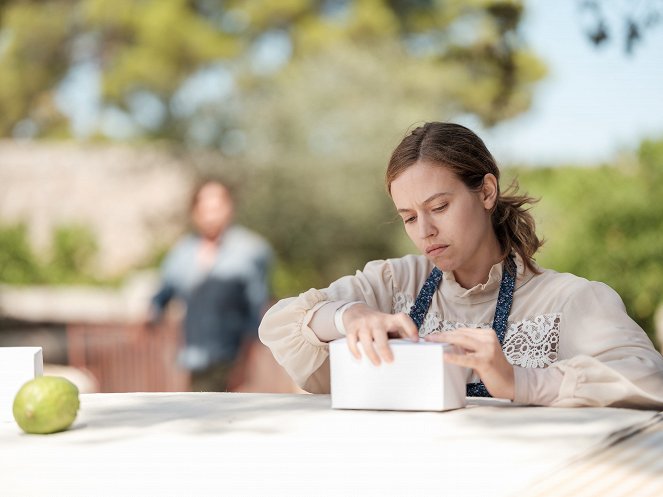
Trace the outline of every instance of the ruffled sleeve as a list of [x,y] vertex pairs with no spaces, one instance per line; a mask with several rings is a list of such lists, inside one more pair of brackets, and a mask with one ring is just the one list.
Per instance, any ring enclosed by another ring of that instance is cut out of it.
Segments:
[[346,276],[336,281],[324,290],[311,289],[295,297],[281,300],[266,313],[259,328],[259,335],[262,342],[270,348],[276,360],[299,386],[305,390],[314,393],[328,393],[330,389],[328,354],[328,344],[320,340],[311,326],[311,322],[316,313],[322,313],[323,320],[316,316],[316,322],[329,327],[333,326],[333,316],[335,309],[348,302],[361,301],[373,308],[391,314],[394,290],[392,264],[388,261],[374,261],[367,264],[363,271],[359,271],[353,276]]
[[564,407],[579,406],[605,406],[656,409],[663,409],[663,358],[640,327],[627,315],[623,302],[617,293],[608,286],[602,283],[584,281],[563,306],[560,327],[560,339],[559,360],[546,369],[535,369],[515,367],[515,400],[523,403]]

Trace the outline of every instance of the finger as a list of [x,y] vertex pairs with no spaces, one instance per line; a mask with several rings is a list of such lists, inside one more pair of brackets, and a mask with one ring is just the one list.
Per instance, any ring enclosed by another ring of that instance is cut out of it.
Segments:
[[357,346],[358,336],[354,333],[348,333],[346,337],[348,346],[352,354],[357,360],[361,360],[361,354]]
[[417,326],[409,315],[404,313],[401,313],[394,315],[394,323],[400,335],[405,338],[409,338],[414,341],[419,341],[419,335]]
[[381,362],[379,357],[375,351],[373,345],[373,336],[368,333],[361,333],[360,340],[364,353],[375,366],[379,366]]
[[475,369],[478,363],[477,357],[472,354],[458,354],[446,352],[444,354],[444,362],[455,365],[468,368]]
[[482,342],[473,336],[461,333],[451,332],[447,332],[445,333],[439,333],[435,335],[427,335],[425,339],[432,342],[445,343],[456,345],[471,352],[477,351],[482,349]]
[[493,342],[497,340],[497,336],[495,332],[492,328],[460,328],[453,330],[452,334],[457,334],[467,336],[483,342]]
[[447,343],[446,335],[447,335],[451,332],[445,332],[441,333],[435,333],[424,336],[424,340],[430,342],[443,343]]
[[387,335],[379,332],[374,335],[374,345],[375,349],[379,355],[385,362],[389,363],[393,362],[393,354],[388,344]]

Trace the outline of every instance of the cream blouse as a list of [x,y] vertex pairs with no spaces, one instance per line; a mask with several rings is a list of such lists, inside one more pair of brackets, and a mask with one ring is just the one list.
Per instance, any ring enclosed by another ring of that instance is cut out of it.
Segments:
[[[528,404],[559,406],[613,406],[663,409],[663,358],[640,327],[627,314],[621,298],[608,285],[545,269],[539,275],[526,270],[521,259],[517,257],[517,279],[503,350],[515,373],[515,401]],[[333,317],[336,309],[348,301],[362,301],[371,307],[386,313],[408,312],[434,265],[423,256],[410,255],[401,258],[370,262],[353,276],[342,277],[323,290],[312,289],[295,297],[280,301],[267,312],[259,328],[260,338],[272,351],[276,359],[302,388],[312,393],[328,393],[330,389],[328,346],[318,336],[333,336]],[[445,273],[419,332],[420,336],[449,331],[460,327],[491,328],[502,274],[502,262],[491,267],[487,282],[468,289],[460,287],[451,272]],[[313,332],[312,319],[317,327]]]

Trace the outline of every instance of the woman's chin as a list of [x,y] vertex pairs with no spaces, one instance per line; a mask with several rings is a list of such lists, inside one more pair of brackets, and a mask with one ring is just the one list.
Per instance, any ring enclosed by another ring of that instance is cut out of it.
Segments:
[[427,256],[428,259],[439,269],[443,272],[448,272],[453,271],[455,267],[451,261],[446,257],[432,256]]

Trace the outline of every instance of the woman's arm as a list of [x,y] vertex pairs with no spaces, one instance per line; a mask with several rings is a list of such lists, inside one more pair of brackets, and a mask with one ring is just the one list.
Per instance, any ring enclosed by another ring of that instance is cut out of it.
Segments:
[[329,393],[328,341],[341,336],[334,327],[334,312],[345,303],[359,300],[371,308],[386,313],[391,313],[394,291],[391,261],[374,261],[367,264],[363,271],[359,271],[353,276],[346,276],[331,284],[328,288],[321,290],[312,289],[295,297],[280,301],[266,313],[259,328],[259,335],[262,342],[269,347],[278,363],[282,365],[297,384],[305,390],[315,393]]
[[595,282],[586,282],[571,296],[561,311],[559,361],[545,369],[525,368],[514,366],[515,386],[515,400],[529,404],[548,405],[564,407],[575,406],[606,406],[659,409],[663,409],[663,357],[657,352],[644,332],[627,314],[622,301],[618,294],[607,285]]

